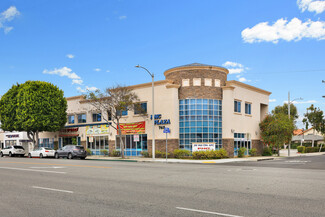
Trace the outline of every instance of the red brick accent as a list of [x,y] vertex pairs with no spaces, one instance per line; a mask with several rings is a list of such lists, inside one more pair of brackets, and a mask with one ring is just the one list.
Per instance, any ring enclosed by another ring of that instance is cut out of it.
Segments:
[[227,152],[229,157],[234,157],[234,139],[222,139],[222,146]]
[[252,140],[252,148],[256,148],[257,149],[257,153],[258,155],[262,155],[264,146],[262,141],[260,140]]

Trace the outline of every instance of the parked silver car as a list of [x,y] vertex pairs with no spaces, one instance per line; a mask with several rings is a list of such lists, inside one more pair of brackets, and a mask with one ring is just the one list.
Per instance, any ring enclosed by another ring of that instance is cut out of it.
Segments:
[[66,157],[69,159],[76,158],[85,159],[87,157],[87,153],[84,148],[83,146],[71,145],[67,145],[62,148],[58,149],[55,154],[55,158]]

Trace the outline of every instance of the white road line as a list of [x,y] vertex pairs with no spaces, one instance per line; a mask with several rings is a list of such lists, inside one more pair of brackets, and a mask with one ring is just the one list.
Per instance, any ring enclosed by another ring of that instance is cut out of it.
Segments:
[[71,191],[56,189],[48,188],[36,186],[32,186],[32,188],[46,190],[54,191],[68,193],[73,193],[73,191]]
[[53,169],[57,169],[66,168],[64,167],[58,167],[52,166],[54,167],[31,167],[29,168],[36,169],[47,169],[45,168]]
[[244,216],[240,216],[228,214],[213,212],[201,210],[187,208],[179,207],[175,207],[178,209],[190,211],[204,213],[216,215],[222,216],[233,217],[242,217]]
[[53,173],[62,174],[66,174],[66,172],[51,171],[43,170],[28,169],[20,168],[4,167],[0,167],[0,169],[16,170],[29,171],[38,172]]

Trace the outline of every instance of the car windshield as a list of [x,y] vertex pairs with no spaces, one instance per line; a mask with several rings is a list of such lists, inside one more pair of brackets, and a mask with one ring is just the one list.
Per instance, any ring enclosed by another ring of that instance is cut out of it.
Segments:
[[25,149],[21,146],[14,146],[15,149],[20,149],[24,150]]

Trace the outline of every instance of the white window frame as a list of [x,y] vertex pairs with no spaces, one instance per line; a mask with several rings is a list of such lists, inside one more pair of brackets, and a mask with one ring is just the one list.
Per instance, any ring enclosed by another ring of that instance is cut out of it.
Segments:
[[182,79],[182,86],[185,87],[190,86],[190,79]]
[[205,78],[205,86],[212,86],[212,79],[208,78]]
[[215,87],[220,87],[221,85],[221,83],[219,79],[215,79]]
[[201,78],[193,78],[193,86],[201,86]]

